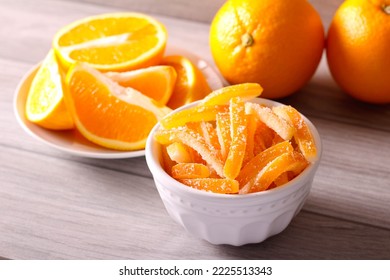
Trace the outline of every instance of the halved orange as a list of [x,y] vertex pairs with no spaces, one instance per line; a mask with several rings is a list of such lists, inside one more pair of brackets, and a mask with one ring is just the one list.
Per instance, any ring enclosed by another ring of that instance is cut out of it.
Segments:
[[68,111],[64,102],[63,95],[62,77],[60,71],[54,52],[50,50],[38,70],[34,78],[30,87],[26,102],[25,113],[28,120],[45,128],[57,130],[70,129],[74,127],[73,121]]
[[123,150],[132,150],[144,148],[147,136],[152,128],[163,116],[171,111],[168,107],[158,106],[153,100],[133,89],[121,87],[103,74],[85,64],[76,64],[69,70],[66,80],[67,89],[65,92],[65,100],[77,127],[83,136],[95,143],[108,148]]
[[152,17],[138,13],[112,13],[88,17],[74,22],[60,29],[55,35],[52,44],[55,51],[61,63],[65,69],[69,68],[72,63],[79,62],[85,62],[97,69],[105,71],[122,71],[140,68],[158,64],[163,56],[167,39],[167,33],[164,25]]
[[201,99],[211,92],[211,90],[208,84],[206,79],[201,71],[187,58],[183,56],[179,55],[171,55],[163,58],[161,64],[171,66],[175,68],[177,75],[177,80],[171,97],[167,104],[168,107],[175,109],[184,105]]
[[110,72],[104,73],[109,77],[116,82],[125,87],[130,87],[135,89],[139,91],[149,97],[152,98],[161,105],[166,105],[172,94],[175,84],[177,75],[175,69],[170,66],[152,66],[144,68],[130,71],[122,72]]

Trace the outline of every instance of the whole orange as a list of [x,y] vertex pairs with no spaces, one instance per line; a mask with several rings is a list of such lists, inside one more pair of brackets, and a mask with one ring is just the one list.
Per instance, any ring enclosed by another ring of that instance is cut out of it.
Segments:
[[217,12],[211,24],[210,35],[210,48],[216,64],[224,78],[231,84],[250,82],[260,83],[264,90],[262,96],[268,98],[280,98],[290,95],[302,87],[313,75],[320,61],[324,47],[324,29],[320,17],[313,7],[305,0],[286,1],[282,0],[228,0]]
[[327,60],[332,75],[335,80],[344,91],[354,97],[365,102],[376,103],[390,103],[390,1],[368,0],[348,0],[341,5],[336,12],[329,28],[327,38]]

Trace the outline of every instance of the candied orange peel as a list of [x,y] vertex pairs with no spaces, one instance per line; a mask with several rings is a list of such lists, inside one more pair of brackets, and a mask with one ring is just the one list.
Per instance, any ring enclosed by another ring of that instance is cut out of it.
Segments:
[[170,114],[160,121],[160,127],[154,135],[156,141],[160,143],[162,148],[162,162],[167,173],[180,182],[192,188],[210,192],[228,194],[243,194],[259,192],[284,185],[292,180],[315,161],[317,153],[315,140],[305,120],[297,110],[290,106],[282,105],[269,107],[250,100],[261,94],[262,88],[256,84],[249,83],[225,87],[211,93],[196,105]]

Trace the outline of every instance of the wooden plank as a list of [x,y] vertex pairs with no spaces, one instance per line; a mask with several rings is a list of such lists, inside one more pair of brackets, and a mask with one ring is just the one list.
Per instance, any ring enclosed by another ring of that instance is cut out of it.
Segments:
[[[150,179],[111,170],[68,161],[61,161],[53,158],[11,149],[0,148],[3,163],[0,168],[0,175],[4,184],[0,191],[0,213],[2,213],[0,242],[1,254],[7,258],[28,259],[159,259],[217,259],[300,258],[304,259],[317,258],[336,258],[379,259],[389,257],[390,245],[387,241],[390,236],[389,230],[337,219],[304,211],[300,213],[286,231],[261,244],[241,247],[223,246],[214,246],[192,237],[185,232],[169,218]],[[42,170],[49,170],[51,176],[42,176]],[[182,248],[186,248],[184,255]]]

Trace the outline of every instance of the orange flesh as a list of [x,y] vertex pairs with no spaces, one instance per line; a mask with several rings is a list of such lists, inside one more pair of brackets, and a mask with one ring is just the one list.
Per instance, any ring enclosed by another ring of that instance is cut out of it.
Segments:
[[[156,116],[152,113],[139,106],[127,103],[112,95],[106,85],[102,84],[92,75],[86,72],[76,71],[73,75],[69,85],[69,91],[72,95],[73,103],[77,118],[88,131],[99,137],[112,139],[127,142],[132,142],[146,138],[149,132],[157,122]],[[143,122],[129,122],[129,120],[136,120],[137,118]],[[114,127],[112,123],[116,124]]]

